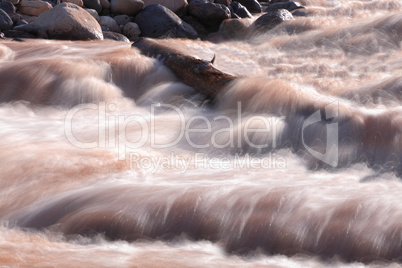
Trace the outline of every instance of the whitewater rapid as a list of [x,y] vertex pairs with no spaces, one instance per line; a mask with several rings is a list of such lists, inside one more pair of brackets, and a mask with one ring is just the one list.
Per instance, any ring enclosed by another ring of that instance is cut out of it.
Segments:
[[[401,203],[402,112],[401,105],[402,70],[402,11],[400,1],[302,1],[310,15],[285,22],[266,34],[243,40],[214,43],[197,40],[159,40],[160,44],[177,49],[187,54],[207,60],[216,55],[214,67],[238,77],[212,102],[178,80],[162,62],[145,56],[128,44],[109,41],[81,42],[34,40],[0,42],[0,266],[122,266],[171,267],[218,266],[319,267],[328,265],[358,267],[382,265],[400,266],[402,254],[402,208]],[[336,129],[336,154],[331,154],[333,138],[330,129]]]

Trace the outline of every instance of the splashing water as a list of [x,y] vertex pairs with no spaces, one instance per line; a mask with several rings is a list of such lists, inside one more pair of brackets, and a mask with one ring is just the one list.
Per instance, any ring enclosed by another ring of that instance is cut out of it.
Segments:
[[[8,266],[30,265],[37,266],[130,266],[186,267],[219,265],[225,267],[248,266],[290,267],[353,266],[399,265],[402,257],[402,208],[399,201],[402,191],[402,111],[401,106],[402,74],[402,10],[400,1],[302,1],[310,15],[283,23],[267,33],[245,40],[229,41],[218,44],[191,40],[160,40],[159,43],[207,60],[216,55],[215,68],[240,77],[224,89],[213,104],[192,88],[182,83],[158,60],[145,57],[129,45],[112,42],[78,42],[31,40],[19,43],[8,41],[0,42],[0,168],[1,172],[0,189],[0,264]],[[336,141],[336,155],[331,146]]]

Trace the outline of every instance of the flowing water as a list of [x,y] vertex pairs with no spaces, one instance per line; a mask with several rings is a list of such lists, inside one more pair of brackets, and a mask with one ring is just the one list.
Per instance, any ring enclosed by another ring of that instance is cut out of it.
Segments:
[[142,55],[128,44],[109,41],[80,42],[33,40],[22,42],[4,41],[0,43],[0,175],[0,266],[162,267],[239,266],[262,267],[399,266],[402,260],[402,62],[402,3],[397,0],[335,1],[302,1],[310,15],[286,22],[267,33],[242,40],[215,43],[187,40],[160,40],[161,44],[209,61],[216,54],[215,68],[240,77],[222,91],[217,100],[211,102],[180,81],[159,61]]

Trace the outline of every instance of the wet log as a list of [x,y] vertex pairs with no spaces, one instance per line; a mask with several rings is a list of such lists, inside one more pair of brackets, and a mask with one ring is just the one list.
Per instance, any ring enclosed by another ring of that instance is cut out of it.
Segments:
[[214,59],[211,61],[207,61],[183,54],[174,49],[159,44],[155,41],[144,37],[133,43],[133,46],[140,50],[143,55],[163,60],[164,65],[168,67],[178,78],[183,83],[192,87],[199,92],[205,95],[209,98],[213,100],[220,94],[229,83],[236,79],[236,77],[226,73],[222,72],[214,67],[213,64]]

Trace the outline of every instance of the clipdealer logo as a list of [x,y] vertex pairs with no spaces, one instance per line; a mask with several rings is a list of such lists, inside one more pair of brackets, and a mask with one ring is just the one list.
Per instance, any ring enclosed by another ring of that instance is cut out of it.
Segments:
[[[191,147],[197,149],[215,148],[219,149],[228,148],[242,148],[245,146],[259,150],[266,148],[276,148],[277,133],[278,131],[277,126],[283,124],[280,118],[274,117],[266,117],[258,115],[243,118],[240,101],[238,104],[236,116],[232,117],[224,115],[219,115],[211,118],[201,115],[196,115],[186,118],[184,113],[178,107],[168,104],[155,104],[151,105],[149,114],[141,113],[135,113],[127,115],[114,114],[117,108],[115,104],[107,104],[102,102],[98,104],[81,104],[71,109],[67,114],[65,118],[65,135],[68,141],[73,145],[79,148],[87,149],[96,148],[116,148],[118,152],[118,156],[119,160],[125,160],[127,155],[128,149],[137,149],[147,146],[158,149],[164,149],[173,148],[181,142],[184,142]],[[78,130],[82,132],[82,127],[74,127],[74,120],[79,118],[78,114],[84,111],[96,114],[98,122],[97,140],[87,141],[82,140],[73,132]],[[158,131],[156,124],[157,110],[168,111],[172,113],[172,118],[178,124],[171,132],[177,132],[177,135],[167,142],[164,138],[161,138],[161,130]],[[255,134],[269,136],[273,138],[265,142],[256,141],[252,138]],[[209,138],[206,140],[193,139],[199,135]],[[224,128],[212,128],[216,124],[228,126]],[[227,132],[227,136],[223,141],[219,138]],[[129,126],[136,126],[134,131],[130,130]]]
[[[212,147],[220,149],[231,147],[243,148],[243,146],[256,149],[270,148],[275,149],[277,144],[278,125],[282,124],[281,118],[273,117],[269,118],[259,115],[242,118],[241,103],[237,105],[237,118],[221,115],[214,117],[212,121],[225,121],[229,127],[225,128],[213,129],[211,119],[201,115],[197,115],[187,118],[178,107],[168,104],[151,105],[150,114],[148,115],[134,113],[129,115],[113,114],[117,108],[115,104],[108,104],[101,102],[97,104],[82,104],[70,109],[65,118],[65,135],[68,141],[76,147],[85,149],[98,148],[117,148],[119,160],[126,160],[127,149],[137,149],[147,145],[153,148],[160,149],[173,148],[184,139],[190,147],[197,149]],[[303,146],[312,156],[335,168],[338,164],[338,124],[335,119],[339,114],[339,102],[333,102],[309,116],[303,123],[301,133]],[[81,141],[74,133],[73,122],[78,113],[88,110],[97,114],[98,126],[97,140],[89,141]],[[167,110],[174,113],[179,123],[178,134],[171,142],[162,142],[157,140],[155,121],[158,109]],[[315,123],[325,124],[326,136],[325,153],[319,152],[307,144],[305,133],[306,128]],[[250,137],[257,133],[272,136],[271,143],[255,144]],[[204,133],[209,134],[210,140],[202,144],[196,143],[190,136],[195,133]],[[127,135],[130,131],[126,128],[134,123],[137,127],[135,134],[136,141],[130,140]],[[223,143],[216,137],[226,131],[229,138]],[[200,123],[204,124],[205,128],[194,128],[192,123]],[[254,122],[259,122],[259,128],[252,127]]]

